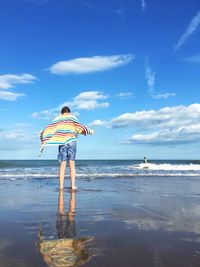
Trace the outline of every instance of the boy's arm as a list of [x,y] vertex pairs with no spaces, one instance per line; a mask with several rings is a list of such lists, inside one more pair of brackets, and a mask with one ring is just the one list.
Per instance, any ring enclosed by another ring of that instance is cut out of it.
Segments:
[[89,134],[93,135],[94,134],[94,130],[93,130],[89,128],[88,128],[82,124],[78,122],[74,122],[74,124],[76,131],[77,134],[81,134],[85,135]]
[[90,135],[91,133],[91,135],[95,134],[95,131],[93,129],[88,129]]

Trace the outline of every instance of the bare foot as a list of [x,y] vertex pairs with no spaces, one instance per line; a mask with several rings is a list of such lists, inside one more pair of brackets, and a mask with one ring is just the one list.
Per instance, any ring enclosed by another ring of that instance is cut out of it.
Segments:
[[76,187],[71,188],[72,191],[74,191],[78,188]]

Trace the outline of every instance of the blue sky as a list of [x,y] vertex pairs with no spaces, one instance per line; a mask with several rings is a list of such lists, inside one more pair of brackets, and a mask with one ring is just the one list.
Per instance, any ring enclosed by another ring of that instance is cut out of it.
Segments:
[[[0,33],[1,37],[0,50],[0,159],[37,159],[39,147],[38,133],[59,113],[61,106],[68,104],[81,122],[95,129],[96,135],[87,137],[79,136],[78,159],[139,159],[145,156],[156,159],[199,159],[200,121],[200,106],[199,102],[200,92],[200,4],[198,0],[183,0],[169,1],[147,0],[112,0],[108,1],[82,0],[9,0],[0,2]],[[57,158],[57,148],[46,148],[41,158]]]

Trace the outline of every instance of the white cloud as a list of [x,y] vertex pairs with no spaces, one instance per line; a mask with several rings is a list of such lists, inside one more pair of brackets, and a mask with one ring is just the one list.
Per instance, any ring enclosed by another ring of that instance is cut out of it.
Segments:
[[104,95],[97,91],[87,91],[89,92],[84,92],[79,94],[79,95],[74,98],[75,99],[78,101],[88,101],[88,99],[93,100],[101,99],[105,99],[109,96],[105,95]]
[[136,143],[157,144],[181,144],[197,142],[199,140],[200,136],[200,124],[196,125],[192,130],[192,125],[173,129],[161,129],[161,130],[146,134],[136,134],[131,137],[128,141],[130,143]]
[[180,38],[177,44],[175,45],[174,50],[178,50],[188,39],[197,29],[200,24],[200,11],[198,11],[197,15],[192,19],[185,32]]
[[121,99],[126,99],[134,97],[133,93],[131,92],[121,92],[115,96]]
[[200,63],[200,54],[198,54],[187,58],[185,58],[185,61],[193,63]]
[[59,110],[64,106],[68,106],[73,109],[77,110],[90,110],[98,108],[105,108],[109,106],[109,103],[107,102],[100,102],[103,100],[109,97],[106,95],[104,95],[98,91],[87,91],[89,92],[84,92],[73,98],[72,101],[68,101],[60,105],[59,105],[57,109]]
[[166,99],[170,97],[176,96],[176,94],[174,93],[165,93],[163,94],[158,94],[153,97],[156,99],[162,99],[160,98]]
[[102,92],[96,91],[88,91],[79,94],[70,101],[67,101],[61,104],[57,107],[49,110],[44,110],[40,112],[36,112],[32,114],[32,117],[35,118],[49,119],[55,116],[61,110],[63,106],[69,106],[73,113],[77,111],[78,110],[91,110],[99,108],[105,108],[109,107],[109,103],[108,102],[104,102],[103,100],[108,98],[108,96],[101,93]]
[[0,89],[0,99],[5,100],[12,101],[16,101],[17,98],[22,96],[26,96],[24,94],[20,93],[16,93],[8,91],[1,91]]
[[95,127],[104,126],[106,123],[107,122],[99,119],[98,119],[96,120],[95,120],[87,125],[89,126],[87,127]]
[[200,104],[192,104],[188,106],[180,105],[182,106],[166,107],[162,108],[158,110],[139,111],[132,113],[125,113],[111,120],[109,124],[111,128],[122,127],[126,127],[131,126],[138,127],[144,129],[150,129],[158,127],[165,128],[165,127],[169,128],[173,128],[177,126],[179,127],[183,125],[188,125],[195,123],[200,122]]
[[25,73],[20,75],[10,74],[0,75],[0,89],[8,89],[14,87],[18,84],[24,84],[33,83],[37,78],[31,74]]
[[18,97],[25,96],[24,94],[20,93],[15,93],[7,90],[14,87],[18,84],[26,84],[33,83],[38,78],[30,74],[26,73],[20,75],[10,74],[0,75],[0,99],[5,100],[11,101],[15,101]]
[[38,133],[34,132],[30,124],[20,123],[15,123],[17,124],[10,125],[1,129],[0,130],[0,150],[10,150],[19,150],[23,148],[24,147],[30,147],[30,146],[39,144],[39,137]]
[[141,0],[142,11],[143,10],[144,12],[147,7],[146,2],[145,0]]
[[145,78],[147,82],[148,91],[151,97],[155,99],[162,99],[160,98],[166,99],[168,98],[177,95],[174,93],[169,93],[157,94],[155,88],[155,75],[156,73],[152,70],[150,65],[149,63],[149,59],[147,56],[145,59]]
[[50,110],[44,110],[40,112],[35,112],[32,114],[32,118],[36,119],[41,118],[45,120],[47,120],[51,119],[51,118],[56,116],[57,114],[56,110],[54,109]]
[[4,131],[0,131],[0,136],[2,141],[3,138],[5,140],[3,141],[18,140],[16,141],[23,140],[24,136],[25,137],[24,133],[20,132],[16,131],[18,132],[11,131],[13,132]]
[[155,72],[152,70],[150,66],[148,57],[146,57],[145,60],[145,77],[147,82],[148,90],[151,96],[154,94],[155,90],[154,88],[155,84]]
[[94,72],[107,70],[115,68],[120,66],[125,65],[132,61],[134,59],[134,55],[130,54],[129,54],[124,55],[103,56],[85,57],[87,58],[77,58],[69,60],[64,61],[60,61],[51,66],[49,69],[51,73],[61,75],[74,73],[72,74],[81,74]]
[[200,104],[192,104],[188,106],[183,106],[167,107],[157,110],[142,111],[138,111],[133,113],[126,113],[119,116],[111,120],[107,125],[112,128],[133,127],[140,132],[131,136],[127,141],[131,143],[165,144],[174,143],[174,144],[196,142],[200,139]]

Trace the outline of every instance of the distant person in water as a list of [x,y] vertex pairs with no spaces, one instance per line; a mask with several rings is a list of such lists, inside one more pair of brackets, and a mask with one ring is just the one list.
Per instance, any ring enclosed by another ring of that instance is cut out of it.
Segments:
[[76,173],[75,166],[76,151],[77,143],[77,139],[79,134],[87,135],[88,134],[94,134],[94,130],[90,129],[78,122],[77,118],[73,115],[72,115],[69,107],[66,106],[61,109],[61,114],[59,115],[42,131],[40,136],[42,144],[41,150],[42,152],[45,146],[51,146],[55,145],[59,146],[58,151],[58,159],[60,163],[59,172],[59,188],[62,189],[64,188],[64,180],[66,168],[66,161],[68,161],[70,171],[71,185],[71,189],[74,190],[77,188],[75,184]]
[[145,156],[143,160],[143,163],[149,163],[147,161],[147,157]]

